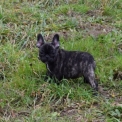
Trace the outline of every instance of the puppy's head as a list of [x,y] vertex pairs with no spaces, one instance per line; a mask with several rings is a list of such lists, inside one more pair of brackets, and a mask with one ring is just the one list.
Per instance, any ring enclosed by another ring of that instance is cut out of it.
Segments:
[[46,43],[44,40],[42,35],[40,34],[38,34],[37,37],[37,44],[36,45],[39,49],[39,59],[44,63],[50,63],[55,61],[57,54],[58,48],[59,50],[59,35],[57,34],[55,34],[53,38],[51,43]]

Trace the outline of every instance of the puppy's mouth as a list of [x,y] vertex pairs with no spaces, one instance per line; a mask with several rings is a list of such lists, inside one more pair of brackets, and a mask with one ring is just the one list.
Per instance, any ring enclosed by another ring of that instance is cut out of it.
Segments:
[[47,63],[49,61],[43,60],[41,59],[39,55],[38,58],[38,59],[44,63]]
[[42,58],[39,56],[38,55],[38,59],[42,61],[44,63],[48,63],[51,62],[49,63],[54,62],[54,58]]

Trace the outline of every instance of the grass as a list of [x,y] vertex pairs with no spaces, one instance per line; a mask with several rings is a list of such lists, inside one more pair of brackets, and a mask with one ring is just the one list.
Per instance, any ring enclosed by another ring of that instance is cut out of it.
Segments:
[[[16,122],[21,121],[26,122],[51,122],[64,122],[85,121],[89,122],[93,121],[108,122],[122,122],[122,74],[122,52],[119,51],[119,46],[122,42],[122,16],[121,12],[122,6],[121,0],[107,0],[96,1],[73,0],[60,1],[53,0],[41,1],[37,0],[33,1],[22,0],[24,1],[8,0],[1,0],[0,3],[0,70],[0,120],[3,122]],[[75,50],[86,51],[92,54],[96,61],[97,66],[96,71],[96,75],[99,85],[99,96],[93,96],[91,88],[89,85],[84,83],[82,78],[71,80],[63,79],[62,83],[58,85],[53,82],[49,83],[44,81],[44,78],[46,70],[46,66],[38,60],[38,50],[35,45],[36,43],[36,36],[38,33],[42,33],[47,41],[51,41],[51,37],[56,33],[59,33],[60,37],[60,43],[61,47],[67,50]],[[114,77],[116,73],[118,77]]]

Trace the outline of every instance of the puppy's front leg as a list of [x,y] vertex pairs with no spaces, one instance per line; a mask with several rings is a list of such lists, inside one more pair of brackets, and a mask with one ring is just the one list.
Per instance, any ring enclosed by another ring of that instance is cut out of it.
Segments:
[[47,71],[45,76],[44,81],[47,81],[45,82],[49,81],[50,82],[52,78],[53,77],[49,71]]
[[55,75],[54,75],[49,71],[48,70],[45,76],[44,81],[51,83],[52,81],[58,84],[59,82],[59,80],[57,79]]

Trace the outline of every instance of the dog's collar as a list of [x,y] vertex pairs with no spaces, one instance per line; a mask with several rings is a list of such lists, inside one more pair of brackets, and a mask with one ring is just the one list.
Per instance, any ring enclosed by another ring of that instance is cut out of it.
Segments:
[[52,73],[50,69],[49,68],[48,64],[46,62],[46,66],[49,72]]

